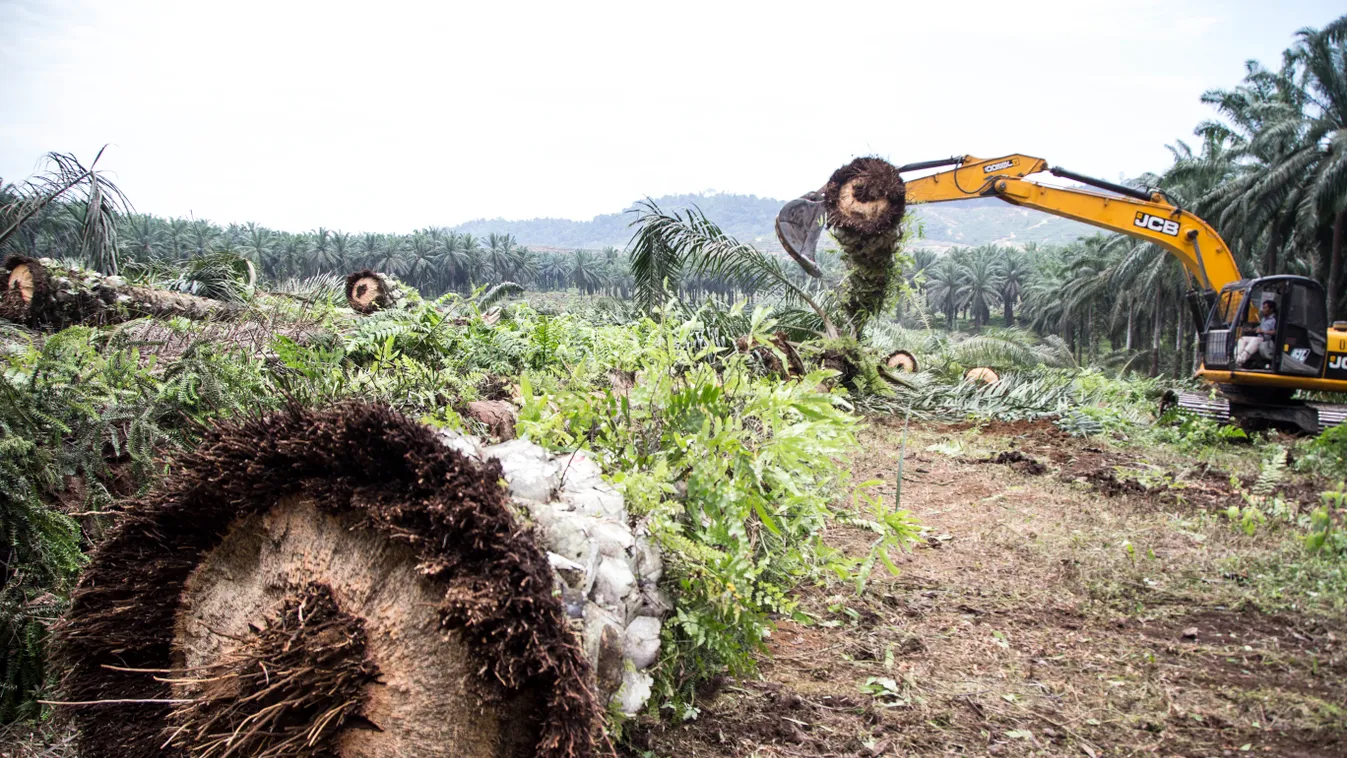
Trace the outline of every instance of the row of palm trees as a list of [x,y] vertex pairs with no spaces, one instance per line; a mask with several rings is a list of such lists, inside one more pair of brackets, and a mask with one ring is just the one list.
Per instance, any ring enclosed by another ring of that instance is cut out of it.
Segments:
[[[435,295],[511,280],[539,290],[576,289],[582,293],[619,296],[630,291],[631,279],[624,255],[616,247],[560,253],[535,251],[518,243],[512,235],[492,233],[482,237],[432,226],[406,235],[366,233],[356,234],[323,228],[301,233],[280,232],[254,223],[219,226],[208,221],[125,213],[117,220],[117,265],[176,263],[214,253],[234,253],[254,262],[263,276],[272,281],[370,268],[397,275],[426,294]],[[9,247],[13,251],[53,258],[71,257],[79,242],[78,206],[51,205],[53,211],[25,226],[23,237]]]
[[917,250],[905,274],[912,296],[899,300],[897,318],[908,324],[977,330],[987,326],[1028,328],[1043,336],[1056,335],[1062,339],[1080,363],[1109,359],[1155,374],[1165,368],[1177,374],[1192,368],[1191,351],[1194,331],[1184,304],[1181,272],[1168,255],[1145,259],[1151,266],[1138,266],[1132,250],[1118,238],[1099,234],[1064,245],[1028,244],[1023,249],[997,246],[958,248],[945,253]]

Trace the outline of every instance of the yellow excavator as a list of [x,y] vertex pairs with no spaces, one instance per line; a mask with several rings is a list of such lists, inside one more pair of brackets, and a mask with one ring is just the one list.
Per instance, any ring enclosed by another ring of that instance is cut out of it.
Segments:
[[[1017,154],[988,159],[960,156],[899,166],[899,173],[942,170],[905,181],[908,205],[990,197],[1152,242],[1179,259],[1189,283],[1189,299],[1200,338],[1201,363],[1196,376],[1220,389],[1218,393],[1182,393],[1169,397],[1170,402],[1193,411],[1254,427],[1276,427],[1313,434],[1347,419],[1347,406],[1308,402],[1294,397],[1297,390],[1347,393],[1347,321],[1329,324],[1324,289],[1315,279],[1286,275],[1244,279],[1228,246],[1208,223],[1181,207],[1161,191],[1145,191],[1053,167],[1041,158]],[[817,191],[787,203],[777,218],[777,233],[787,252],[810,274],[819,276],[813,259],[825,212]],[[1045,172],[1087,187],[1054,186],[1025,178]]]

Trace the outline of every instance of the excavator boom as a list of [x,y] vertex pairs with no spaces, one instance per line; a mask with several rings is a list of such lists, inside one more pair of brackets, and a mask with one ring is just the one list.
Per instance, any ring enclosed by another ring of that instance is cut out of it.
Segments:
[[[1201,219],[1171,202],[1161,193],[1150,193],[1050,167],[1044,159],[1016,154],[989,159],[967,156],[900,167],[900,171],[956,164],[954,168],[906,181],[908,204],[946,202],[991,196],[1012,204],[1031,208],[1151,242],[1175,255],[1203,289],[1218,291],[1225,285],[1242,279],[1232,253],[1216,231]],[[1112,195],[1080,188],[1049,185],[1024,178],[1042,172],[1087,183]]]

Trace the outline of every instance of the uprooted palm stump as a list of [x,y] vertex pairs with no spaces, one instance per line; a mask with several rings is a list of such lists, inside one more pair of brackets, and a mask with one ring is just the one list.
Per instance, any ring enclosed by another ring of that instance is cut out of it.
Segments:
[[578,453],[561,460],[522,440],[486,449],[471,438],[436,432],[380,406],[348,405],[325,411],[290,411],[212,431],[197,449],[174,462],[172,477],[150,494],[126,505],[116,530],[96,551],[57,635],[67,670],[62,693],[78,727],[84,758],[155,756],[424,756],[577,758],[594,755],[601,697],[646,687],[659,638],[658,555],[629,529],[620,495],[600,480],[596,465]]
[[842,306],[859,332],[864,323],[881,310],[889,285],[891,264],[899,241],[906,202],[906,188],[897,168],[880,158],[861,157],[837,170],[823,189],[828,227],[842,248],[847,271],[843,285]]
[[995,370],[987,367],[975,367],[967,370],[963,377],[964,381],[972,384],[985,385],[997,384],[1000,380],[1000,376]]
[[885,366],[891,370],[902,373],[917,373],[919,370],[919,364],[914,354],[907,350],[899,349],[890,353],[885,362]]
[[64,268],[52,259],[11,255],[4,262],[4,291],[0,293],[0,317],[35,329],[55,331],[77,324],[106,325],[144,316],[180,316],[193,319],[230,319],[242,311],[239,305],[176,292],[128,284],[119,276],[106,276],[90,270]]
[[405,297],[403,289],[391,276],[368,269],[348,274],[345,291],[348,305],[359,314],[368,315],[384,309],[396,307]]

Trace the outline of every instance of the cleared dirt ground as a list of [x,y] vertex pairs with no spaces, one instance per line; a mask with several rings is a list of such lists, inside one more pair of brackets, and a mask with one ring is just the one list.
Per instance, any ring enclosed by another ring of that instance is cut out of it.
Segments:
[[[693,722],[647,726],[638,735],[638,749],[664,758],[710,756],[1180,756],[1265,755],[1298,758],[1347,755],[1347,625],[1337,597],[1308,590],[1313,581],[1278,568],[1299,549],[1288,535],[1245,536],[1215,511],[1240,501],[1225,472],[1169,452],[1119,449],[1105,442],[1070,438],[1049,424],[993,424],[983,427],[913,424],[907,438],[902,504],[929,528],[925,541],[903,559],[901,577],[877,576],[862,598],[841,587],[804,589],[799,601],[821,624],[781,623],[758,679],[725,681]],[[863,452],[854,462],[855,480],[884,479],[891,499],[903,429],[876,420],[863,439]],[[841,530],[828,535],[829,543],[859,552],[869,542],[863,533]],[[1309,505],[1318,490],[1313,483],[1287,482],[1282,497]],[[1238,456],[1224,465],[1241,469]],[[1256,459],[1242,470],[1257,472]]]

